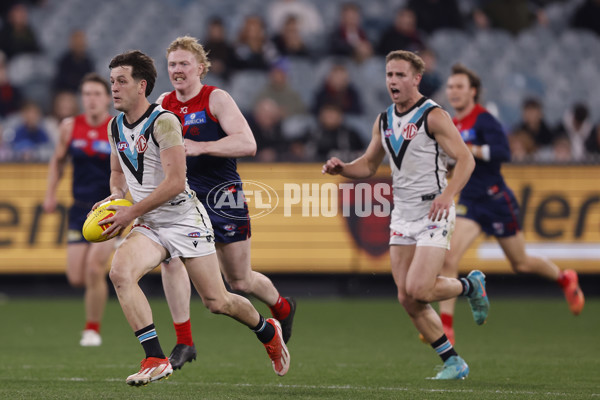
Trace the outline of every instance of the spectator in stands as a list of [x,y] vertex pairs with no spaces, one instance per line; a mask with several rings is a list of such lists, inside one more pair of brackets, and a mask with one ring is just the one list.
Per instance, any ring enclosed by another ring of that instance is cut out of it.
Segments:
[[282,111],[278,104],[273,100],[269,98],[264,98],[255,104],[252,114],[247,119],[256,141],[257,149],[255,160],[261,162],[277,162],[287,149],[287,147],[282,130]]
[[84,30],[76,30],[71,33],[69,41],[69,48],[60,58],[58,62],[56,74],[54,80],[53,87],[55,92],[64,91],[68,91],[74,93],[78,93],[81,80],[86,74],[94,71],[94,63],[88,52],[86,36]]
[[537,23],[541,25],[547,25],[548,20],[542,7],[540,7],[531,0],[479,0],[473,13],[473,20],[476,26],[481,29],[495,28],[505,30],[514,35],[516,35],[521,31]]
[[0,31],[0,48],[9,60],[16,55],[23,53],[36,53],[40,52],[40,47],[36,36],[34,32],[31,28],[28,21],[28,10],[24,4],[16,3],[9,11],[6,22],[5,20]]
[[571,23],[571,27],[586,29],[593,31],[598,35],[600,35],[600,0],[586,0],[578,7],[573,16]]
[[319,114],[321,107],[325,104],[336,104],[344,113],[356,115],[360,115],[363,111],[359,93],[351,82],[347,68],[343,64],[339,63],[332,66],[325,80],[321,85],[316,92],[315,99],[312,110],[314,114]]
[[393,23],[382,35],[377,46],[377,54],[385,56],[390,52],[394,50],[406,50],[414,52],[419,52],[425,48],[425,41],[421,33],[417,28],[417,23],[416,16],[413,10],[409,8],[401,8],[396,12]]
[[558,134],[555,138],[552,144],[552,159],[548,161],[559,163],[565,163],[575,161],[573,157],[573,148],[568,136],[564,134]]
[[19,89],[10,83],[7,71],[6,57],[2,51],[0,51],[0,119],[1,119],[19,110],[21,105],[22,97]]
[[419,88],[420,93],[427,97],[432,97],[442,85],[442,79],[440,75],[436,70],[437,60],[435,53],[430,49],[425,48],[419,53],[425,64],[425,70],[420,83]]
[[597,124],[585,142],[585,146],[588,157],[596,160],[596,161],[600,160],[600,124]]
[[284,25],[292,15],[297,20],[299,31],[304,39],[318,35],[324,32],[324,26],[321,14],[311,2],[299,0],[275,0],[270,3],[267,9],[268,22],[271,32],[277,32],[281,31]]
[[354,159],[364,151],[364,144],[362,138],[355,130],[344,124],[344,115],[340,107],[336,104],[325,104],[319,109],[318,122],[317,127],[307,133],[308,139],[313,143],[314,149],[314,160],[320,160],[327,159],[334,156],[339,158],[348,159]]
[[52,103],[52,108],[49,116],[46,120],[46,126],[49,137],[53,144],[56,144],[59,136],[59,125],[64,119],[79,114],[79,107],[77,95],[70,91],[62,91],[55,94]]
[[528,98],[523,102],[522,111],[522,120],[514,130],[521,130],[525,133],[530,136],[537,149],[545,147],[551,146],[555,138],[555,134],[548,126],[544,120],[543,110],[541,102],[535,98]]
[[306,111],[306,107],[299,93],[290,86],[287,78],[289,71],[289,62],[286,58],[281,58],[271,66],[269,74],[269,80],[265,86],[257,96],[255,104],[266,98],[272,99],[278,104],[281,109],[282,117],[285,118],[293,115],[304,114]]
[[298,19],[294,16],[289,16],[286,20],[283,26],[274,37],[273,41],[280,55],[284,56],[303,57],[309,57],[310,53],[299,31]]
[[250,15],[245,18],[244,23],[239,32],[237,42],[235,47],[236,65],[238,69],[269,70],[270,65],[276,60],[278,56],[277,51],[274,45],[269,39],[262,19],[258,16],[254,15]]
[[353,58],[358,63],[359,63],[371,57],[373,53],[373,48],[364,30],[361,25],[362,21],[362,17],[360,7],[354,3],[344,3],[341,8],[341,12],[338,25],[330,34],[330,52],[335,55],[345,56]]
[[415,13],[417,21],[417,25],[419,29],[424,31],[429,34],[440,28],[447,28],[462,29],[465,25],[456,0],[410,0],[408,4],[408,8],[412,9]]
[[535,143],[532,137],[528,132],[523,129],[515,129],[512,133],[508,135],[508,139],[511,155],[511,160],[514,162],[520,162],[531,161],[535,155],[536,147]]
[[32,101],[26,101],[21,109],[21,115],[22,121],[15,129],[15,134],[11,144],[12,150],[17,160],[30,162],[31,161],[47,161],[52,151],[52,145],[47,131],[43,124],[43,113],[39,105]]
[[557,133],[561,136],[565,136],[569,140],[572,153],[572,157],[573,161],[581,161],[586,158],[585,142],[594,128],[594,125],[590,118],[589,111],[586,105],[582,103],[576,103],[572,109],[567,109],[565,112],[561,123],[557,129]]
[[233,46],[228,42],[225,28],[222,19],[218,17],[212,17],[207,26],[206,36],[204,42],[204,47],[208,54],[211,62],[211,67],[210,69],[211,75],[215,75],[224,80],[228,80],[230,76],[233,62],[234,63],[235,57],[235,52]]

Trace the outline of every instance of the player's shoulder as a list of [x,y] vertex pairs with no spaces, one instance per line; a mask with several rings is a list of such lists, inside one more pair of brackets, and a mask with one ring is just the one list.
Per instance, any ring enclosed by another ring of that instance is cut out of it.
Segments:
[[488,126],[501,126],[500,122],[490,111],[485,108],[481,107],[481,108],[476,118],[475,123],[476,125],[484,127]]

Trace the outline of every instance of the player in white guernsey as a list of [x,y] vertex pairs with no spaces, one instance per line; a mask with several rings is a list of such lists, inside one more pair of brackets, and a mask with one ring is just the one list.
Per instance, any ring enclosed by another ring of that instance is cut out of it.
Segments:
[[[452,234],[455,217],[453,198],[467,182],[474,167],[474,160],[447,113],[434,102],[422,96],[418,89],[425,66],[423,60],[414,53],[406,51],[393,51],[386,56],[386,84],[393,104],[376,118],[372,131],[372,139],[365,153],[354,161],[346,163],[334,157],[328,160],[321,172],[356,179],[368,178],[374,174],[387,153],[392,169],[394,204],[391,221],[390,246],[391,268],[398,291],[398,298],[417,329],[432,346],[444,362],[444,367],[433,379],[462,379],[468,375],[469,367],[457,353],[444,334],[439,316],[429,303],[463,295],[467,295],[477,324],[485,322],[489,305],[485,289],[484,275],[479,271],[472,271],[466,278],[456,279],[439,276]],[[446,161],[448,156],[456,160],[454,176],[449,184],[446,180]]]
[[181,258],[205,306],[213,313],[228,315],[252,329],[265,346],[276,374],[284,376],[289,367],[289,354],[283,340],[280,325],[276,320],[265,320],[246,298],[228,292],[221,276],[215,251],[212,227],[203,207],[187,184],[185,154],[181,124],[176,116],[155,104],[150,104],[146,98],[152,91],[156,77],[156,70],[152,59],[137,50],[115,56],[109,65],[112,95],[115,109],[122,112],[109,123],[108,133],[111,144],[111,196],[103,200],[123,198],[129,190],[134,201],[131,207],[112,206],[116,214],[103,222],[113,224],[106,229],[105,234],[109,235],[126,227],[133,221],[134,226],[114,255],[110,275],[125,316],[146,353],[139,372],[129,376],[126,381],[130,385],[137,386],[161,379],[172,373],[172,366],[164,354],[158,340],[149,304],[138,284],[139,279],[165,260],[175,257]]

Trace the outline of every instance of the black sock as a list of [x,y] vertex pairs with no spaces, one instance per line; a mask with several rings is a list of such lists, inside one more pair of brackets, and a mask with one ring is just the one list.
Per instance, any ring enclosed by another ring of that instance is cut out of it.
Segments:
[[256,335],[259,340],[263,343],[267,343],[272,340],[275,335],[275,330],[274,326],[269,323],[265,320],[263,316],[260,316],[259,323],[252,330]]
[[452,356],[456,356],[458,355],[454,349],[452,345],[447,338],[444,333],[440,338],[431,344],[432,348],[434,349],[444,362]]
[[164,360],[165,356],[160,345],[154,324],[150,324],[150,325],[135,332],[135,335],[138,339],[143,347],[146,355],[146,358],[151,357],[162,358]]
[[458,278],[462,285],[463,289],[462,293],[461,291],[461,296],[469,296],[472,294],[473,290],[473,286],[471,282],[466,278]]

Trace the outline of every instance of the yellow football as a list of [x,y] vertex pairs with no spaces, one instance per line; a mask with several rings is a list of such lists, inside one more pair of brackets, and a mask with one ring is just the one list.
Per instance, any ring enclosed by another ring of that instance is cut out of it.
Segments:
[[82,229],[82,232],[85,239],[90,242],[102,242],[110,239],[118,235],[120,232],[116,232],[110,236],[101,235],[103,232],[111,226],[111,224],[99,225],[97,224],[103,220],[114,216],[115,210],[107,210],[107,207],[111,205],[126,206],[131,206],[132,204],[128,199],[116,199],[105,202],[100,205],[88,215]]

